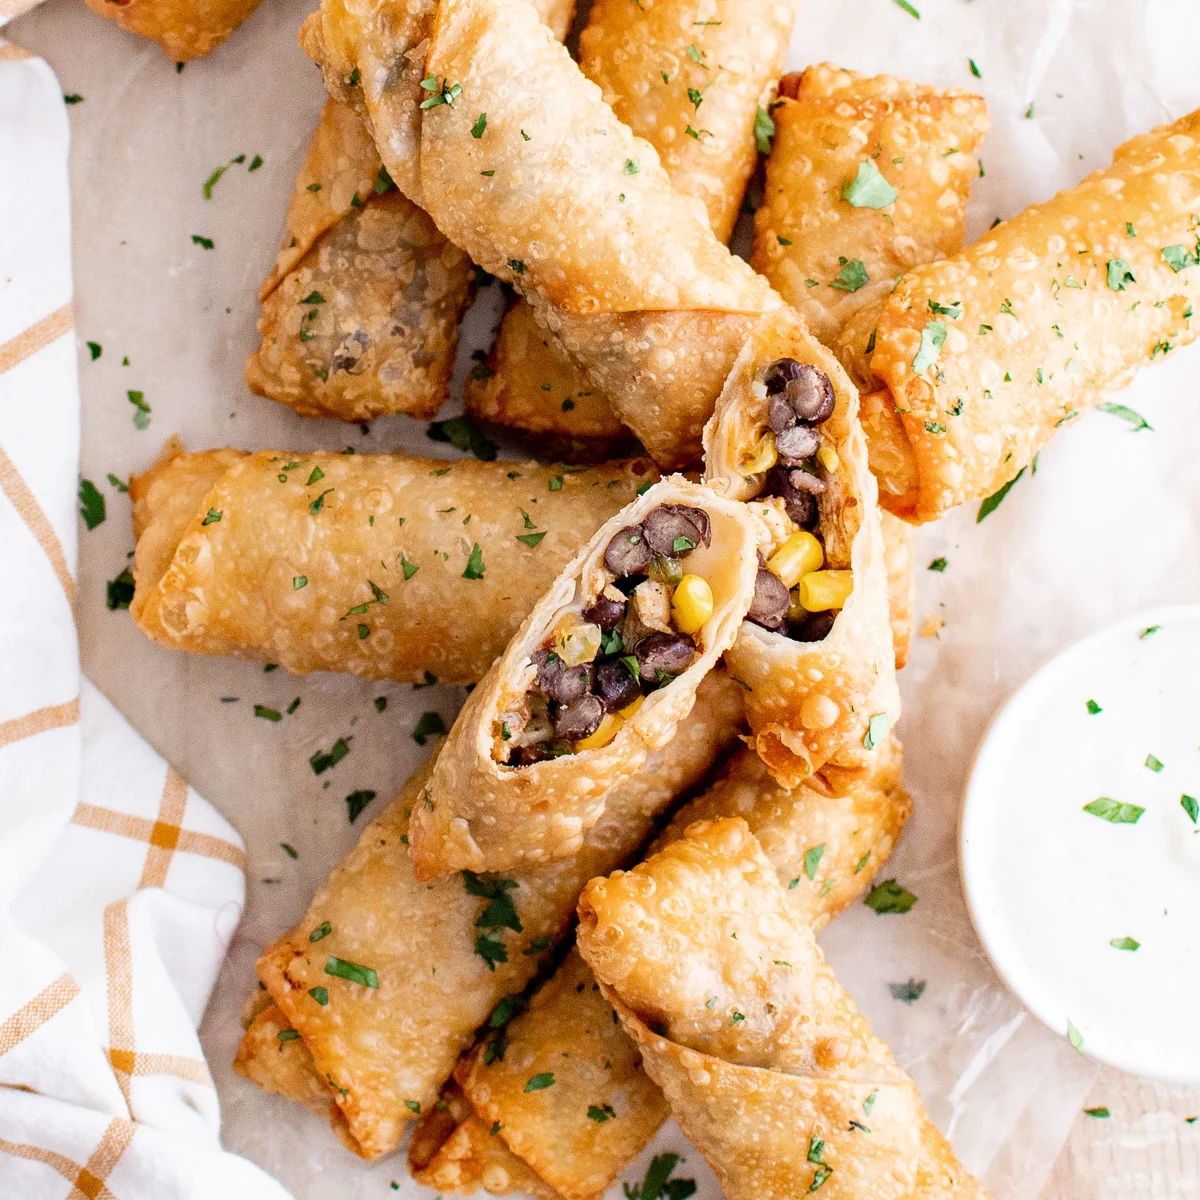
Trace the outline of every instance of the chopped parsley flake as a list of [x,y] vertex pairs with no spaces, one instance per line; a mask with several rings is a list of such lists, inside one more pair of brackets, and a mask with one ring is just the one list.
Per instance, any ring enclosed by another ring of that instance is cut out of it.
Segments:
[[804,873],[809,880],[813,882],[827,845],[823,843],[807,850],[804,856],[803,865]]
[[933,571],[941,573],[947,569],[948,561],[945,557],[938,557],[931,561],[927,569]]
[[848,260],[842,255],[838,260],[842,266],[838,274],[831,282],[829,286],[839,290],[851,293],[858,291],[869,282],[869,275],[865,266],[861,260],[855,259]]
[[1127,285],[1136,282],[1129,263],[1125,259],[1116,258],[1107,261],[1107,285],[1111,290],[1118,291],[1126,290]]
[[912,362],[913,374],[919,374],[932,365],[937,359],[948,335],[946,323],[941,320],[932,320],[927,323],[922,331],[919,349]]
[[881,744],[887,735],[890,723],[888,714],[885,712],[871,715],[863,741],[864,747],[868,750],[874,749]]
[[1089,699],[1086,703],[1087,712],[1091,715],[1097,715],[1103,711],[1100,705],[1093,699]]
[[282,718],[282,714],[277,710],[261,704],[255,704],[253,711],[255,717],[266,719],[273,722],[279,722]]
[[468,451],[481,461],[494,461],[497,456],[497,447],[466,414],[450,419],[432,422],[427,429],[427,435],[432,441],[448,443],[461,450]]
[[555,1082],[553,1072],[545,1072],[536,1074],[528,1081],[523,1090],[526,1094],[544,1090],[552,1086]]
[[352,737],[345,737],[337,740],[328,752],[318,751],[310,757],[309,762],[314,774],[319,775],[337,765],[350,751],[349,741]]
[[429,737],[444,735],[447,731],[443,719],[438,712],[426,711],[421,714],[411,734],[414,741],[419,745],[425,745]]
[[898,192],[879,171],[871,159],[861,161],[855,179],[847,182],[843,185],[841,197],[855,208],[862,207],[876,209],[882,209],[893,203],[898,197]]
[[889,983],[888,987],[893,998],[906,1004],[911,1004],[919,1000],[924,993],[927,985],[925,980],[910,979],[905,983]]
[[376,796],[376,792],[372,790],[358,790],[346,796],[345,800],[347,805],[349,822],[354,823],[357,818]]
[[1133,804],[1124,803],[1108,797],[1100,797],[1083,807],[1082,811],[1114,824],[1136,824],[1145,810],[1141,807]]
[[894,878],[873,886],[864,899],[864,903],[879,915],[908,913],[917,901],[917,897],[906,889],[900,886]]
[[1153,431],[1153,428],[1143,416],[1128,406],[1107,400],[1097,406],[1100,411],[1113,415],[1127,422],[1131,427],[1131,431],[1135,432],[1143,430]]
[[1067,1036],[1070,1043],[1076,1050],[1082,1052],[1083,1040],[1083,1036],[1070,1019],[1067,1019]]
[[1022,467],[1020,471],[1010,480],[994,493],[981,502],[976,518],[976,524],[980,523],[996,509],[1003,501],[1012,488],[1025,472],[1026,468]]
[[327,920],[312,930],[309,935],[309,943],[315,943],[330,935],[332,931],[331,925]]
[[696,1183],[690,1179],[671,1179],[671,1174],[680,1161],[679,1155],[668,1152],[656,1156],[652,1161],[641,1183],[631,1185],[624,1182],[623,1187],[626,1200],[687,1200],[696,1190]]
[[108,581],[106,591],[106,606],[111,611],[129,608],[135,592],[135,582],[131,572],[127,566],[115,579]]
[[482,551],[478,543],[474,543],[470,552],[466,566],[462,574],[463,578],[471,580],[479,580],[484,578],[485,570]]
[[81,479],[78,490],[78,498],[81,505],[80,514],[88,531],[93,530],[106,519],[106,502],[104,496],[89,479]]
[[214,248],[215,244],[213,239],[201,235],[193,234],[190,239],[194,244],[198,245],[205,249],[210,250]]
[[599,1105],[589,1105],[587,1112],[587,1118],[601,1124],[615,1118],[615,1111],[611,1105],[607,1104]]
[[1147,768],[1156,773],[1160,773],[1163,769],[1164,765],[1154,754],[1148,754],[1144,762],[1144,764]]
[[1140,943],[1134,938],[1127,936],[1110,939],[1109,945],[1115,949],[1123,951],[1135,951],[1140,948]]
[[1180,801],[1181,806],[1194,825],[1200,820],[1200,802],[1193,796],[1186,794],[1182,794]]
[[754,125],[754,135],[758,151],[765,156],[770,155],[772,148],[772,140],[776,133],[776,125],[767,110],[759,105],[756,110]]

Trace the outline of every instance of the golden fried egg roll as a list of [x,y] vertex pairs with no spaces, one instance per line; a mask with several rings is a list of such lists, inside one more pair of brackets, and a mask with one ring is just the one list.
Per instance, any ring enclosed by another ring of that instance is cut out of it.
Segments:
[[793,788],[814,772],[824,771],[827,785],[839,791],[853,778],[866,773],[900,711],[889,612],[888,574],[873,477],[868,470],[866,444],[857,417],[857,393],[832,354],[810,335],[802,320],[789,309],[759,323],[734,366],[705,434],[707,482],[724,495],[743,503],[756,525],[761,560],[753,603],[726,660],[730,674],[747,688],[747,713],[755,747],[780,785]]
[[600,525],[658,475],[645,459],[572,470],[531,464],[317,453],[241,452],[229,449],[171,456],[131,482],[136,548],[133,617],[148,637],[174,648],[278,663],[293,671],[338,670],[372,678],[469,684],[480,679],[556,576]]
[[456,1060],[503,997],[519,992],[531,981],[548,950],[568,931],[575,901],[585,880],[627,861],[647,837],[656,818],[675,796],[695,785],[735,738],[741,715],[740,691],[719,671],[707,677],[674,740],[648,757],[644,770],[609,795],[605,814],[583,839],[576,855],[500,877],[454,872],[428,884],[415,880],[408,849],[410,814],[421,806],[436,760],[431,757],[382,816],[365,829],[358,845],[335,869],[296,927],[262,953],[257,972],[288,1027],[300,1036],[347,1127],[357,1153],[370,1159],[394,1150],[407,1122],[432,1110]]
[[902,279],[879,313],[870,368],[887,389],[864,400],[863,417],[883,506],[915,523],[934,519],[958,503],[991,495],[1025,468],[1055,432],[1130,380],[1138,369],[1194,339],[1192,315],[1200,275],[1195,219],[1200,158],[1200,113],[1194,113],[1132,139],[1117,149],[1111,166],[991,230],[979,242],[951,258],[915,269]]
[[573,855],[605,809],[607,793],[640,770],[648,755],[666,745],[692,706],[698,686],[732,644],[753,596],[756,567],[755,530],[744,507],[678,475],[659,482],[603,525],[558,576],[461,710],[412,822],[412,855],[418,879],[429,879],[453,870],[495,871]]
[[883,509],[880,513],[880,519],[888,584],[889,604],[889,619],[892,631],[893,647],[896,670],[903,668],[908,661],[913,625],[913,612],[915,604],[915,584],[913,562],[913,526]]
[[698,821],[679,839],[635,869],[589,883],[580,901],[579,945],[687,1136],[711,1165],[728,1200],[786,1200],[818,1190],[831,1200],[981,1198],[985,1195],[927,1116],[913,1081],[898,1067],[827,966],[809,926],[795,923],[774,869],[743,820]]
[[402,190],[426,209],[442,232],[484,268],[518,287],[590,380],[620,403],[618,414],[662,465],[682,465],[699,457],[701,428],[753,318],[782,304],[764,280],[722,245],[689,199],[675,192],[651,145],[633,135],[522,0],[442,0],[430,9],[395,0],[384,23],[368,0],[327,0],[304,28],[305,47],[323,66],[328,86],[336,96],[355,78],[385,165]]
[[[590,971],[573,951],[525,1010],[490,1031],[460,1062],[455,1073],[472,1107],[454,1123],[431,1117],[426,1124],[442,1126],[423,1142],[417,1179],[441,1190],[470,1195],[480,1187],[494,1191],[471,1165],[481,1161],[462,1152],[483,1131],[515,1152],[559,1193],[574,1200],[605,1190],[652,1137],[666,1115],[665,1100],[645,1074],[638,1049],[615,1021],[612,1007],[598,992]],[[838,798],[807,785],[790,792],[775,785],[758,756],[747,748],[736,755],[722,779],[681,809],[655,844],[660,847],[677,838],[696,820],[735,816],[744,819],[761,844],[784,890],[791,918],[816,930],[864,893],[892,849],[912,806],[901,784],[901,750],[893,734],[883,746],[870,775]],[[540,1076],[554,1081],[529,1093],[529,1081]],[[470,1130],[452,1137],[453,1126],[461,1122]],[[440,1140],[446,1147],[431,1154],[429,1146]]]
[[246,381],[252,391],[287,404],[302,415],[363,422],[392,412],[431,418],[445,400],[456,351],[460,318],[471,297],[473,270],[469,259],[438,232],[431,219],[392,184],[360,119],[349,106],[330,100],[326,105],[296,185],[277,266],[260,289],[262,343],[247,360]]
[[[792,0],[649,0],[636,5],[623,0],[602,0],[594,5],[580,40],[579,69],[598,85],[617,117],[654,147],[675,190],[698,201],[717,239],[727,243],[736,221],[745,187],[757,163],[756,115],[767,103],[781,67],[796,13]],[[580,369],[569,364],[548,333],[538,327],[526,302],[518,300],[506,317],[485,368],[468,384],[467,407],[475,416],[508,426],[580,441],[575,451],[592,456],[607,456],[624,431],[608,398],[595,388]]]
[[[945,91],[888,76],[867,77],[826,63],[783,78],[771,115],[776,130],[765,170],[763,202],[756,215],[752,263],[805,319],[818,339],[840,352],[836,337],[858,310],[886,299],[899,277],[916,266],[951,255],[962,248],[969,188],[979,169],[975,151],[989,124],[983,98],[960,90]],[[855,184],[865,162],[868,182],[882,175],[874,193]]]
[[169,57],[179,64],[208,55],[257,10],[260,0],[87,0],[89,7],[95,12],[113,21],[123,29],[158,43]]

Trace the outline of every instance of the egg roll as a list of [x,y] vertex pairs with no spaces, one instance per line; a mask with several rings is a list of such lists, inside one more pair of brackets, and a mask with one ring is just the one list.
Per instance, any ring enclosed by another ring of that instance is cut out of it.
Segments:
[[633,870],[590,882],[580,899],[578,943],[688,1138],[709,1162],[728,1200],[787,1200],[817,1191],[832,1200],[944,1197],[981,1198],[985,1195],[926,1114],[915,1086],[875,1035],[827,966],[809,927],[794,922],[774,868],[743,821],[735,818],[695,824],[679,839]]
[[735,364],[705,434],[706,481],[721,494],[743,503],[755,522],[762,560],[751,609],[725,659],[731,675],[746,687],[747,716],[756,750],[780,785],[793,788],[814,772],[823,771],[827,785],[839,790],[870,771],[873,758],[900,712],[889,611],[888,575],[874,480],[868,468],[866,444],[857,417],[857,393],[833,355],[813,338],[794,311],[786,309],[760,322]]
[[554,581],[461,710],[412,822],[412,856],[417,879],[426,880],[454,870],[495,871],[576,855],[583,838],[605,811],[607,792],[640,771],[649,753],[666,745],[694,702],[697,687],[732,643],[753,596],[756,567],[755,531],[744,507],[678,475],[660,481],[601,526]]
[[[516,1152],[557,1194],[576,1200],[605,1190],[655,1133],[668,1112],[662,1094],[646,1076],[638,1050],[614,1019],[614,1012],[574,950],[547,984],[500,1031],[491,1032],[459,1062],[455,1075],[471,1106],[452,1122],[440,1114],[422,1121],[428,1127],[417,1162],[410,1150],[410,1166],[417,1179],[439,1190],[469,1195],[487,1184],[482,1160],[463,1153],[482,1132]],[[747,748],[735,756],[723,777],[699,797],[684,805],[655,844],[660,847],[679,837],[697,820],[737,816],[745,820],[774,868],[793,920],[816,930],[862,895],[894,846],[912,805],[901,784],[901,750],[893,734],[882,748],[871,775],[840,798],[806,785],[790,793],[773,782],[758,756]],[[530,1078],[548,1074],[555,1080],[548,1090],[525,1091]]]
[[246,380],[251,391],[286,404],[302,415],[365,422],[392,412],[431,418],[447,397],[462,312],[471,299],[473,271],[469,258],[440,234],[430,218],[393,185],[361,120],[348,105],[328,100],[296,183],[277,265],[260,288],[262,344],[247,359]]
[[373,0],[325,0],[301,32],[306,49],[322,65],[331,94],[342,95],[354,79],[384,162],[399,188],[428,211],[443,234],[490,272],[515,285],[588,378],[618,403],[618,415],[661,465],[682,466],[699,457],[701,427],[755,317],[782,305],[767,283],[721,244],[689,199],[675,192],[651,145],[633,135],[522,0],[442,0],[430,6],[391,0],[388,21],[380,21]]
[[179,64],[208,55],[257,10],[260,0],[87,0],[89,7],[95,12],[113,21],[123,29],[158,43],[169,57]]
[[[942,90],[889,76],[868,77],[826,63],[783,77],[771,115],[776,131],[766,164],[762,204],[756,214],[752,264],[806,320],[815,336],[835,350],[853,377],[852,360],[865,360],[865,344],[842,352],[837,336],[860,309],[883,302],[903,274],[917,266],[962,250],[969,188],[978,171],[976,148],[989,127],[984,99],[963,90]],[[863,165],[878,194],[856,184]]]
[[274,662],[298,673],[326,669],[412,682],[470,683],[480,679],[559,572],[600,525],[658,475],[645,459],[570,470],[533,464],[314,453],[214,451],[183,455],[171,447],[161,462],[131,482],[136,548],[133,617],[148,637],[178,649]]
[[[719,0],[699,6],[692,0],[645,0],[636,6],[624,0],[602,0],[594,5],[580,39],[579,66],[585,76],[597,84],[619,120],[654,147],[675,190],[698,201],[717,239],[727,243],[734,229],[745,187],[758,161],[755,132],[757,109],[767,106],[782,64],[796,13],[792,0]],[[566,362],[547,331],[539,328],[527,303],[518,300],[506,316],[485,368],[467,383],[467,408],[472,414],[495,423],[580,440],[577,453],[608,455],[624,431],[608,398],[594,388],[580,370]]]
[[1194,339],[1193,306],[1197,292],[1196,178],[1200,170],[1200,111],[1130,139],[1116,150],[1111,166],[992,229],[979,242],[954,256],[913,270],[902,279],[879,313],[870,367],[886,389],[864,399],[864,419],[883,506],[916,524],[934,519],[958,503],[991,495],[1024,470],[1054,433],[1130,380],[1137,370]]
[[[676,795],[696,785],[734,738],[740,723],[740,690],[718,671],[702,683],[694,706],[670,744],[650,755],[642,772],[611,792],[603,818],[585,835],[575,856],[525,869],[506,878],[455,873],[426,884],[416,881],[407,849],[411,813],[421,806],[436,761],[433,757],[412,777],[393,804],[365,830],[357,847],[337,866],[296,927],[263,952],[256,969],[284,1023],[302,1039],[317,1078],[326,1085],[357,1153],[371,1159],[395,1149],[407,1122],[433,1109],[456,1060],[504,997],[523,990],[557,942],[567,933],[578,894],[585,880],[628,860],[647,838],[655,819]],[[259,1079],[251,1061],[261,1052],[261,1039],[243,1046],[241,1073]],[[292,1095],[299,1089],[295,1079],[279,1084]]]

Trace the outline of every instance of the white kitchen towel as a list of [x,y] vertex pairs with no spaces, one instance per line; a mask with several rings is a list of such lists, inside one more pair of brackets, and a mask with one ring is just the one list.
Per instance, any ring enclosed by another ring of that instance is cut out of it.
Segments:
[[[74,611],[80,406],[71,306],[70,211],[67,172],[68,129],[61,89],[47,64],[0,38],[0,552],[5,569],[0,594],[0,1197],[27,1200],[84,1197],[107,1200],[286,1200],[286,1191],[253,1165],[220,1149],[218,1101],[196,1032],[222,959],[242,912],[245,890],[243,845],[236,832],[155,753],[81,674]],[[0,0],[0,22],[29,4]]]

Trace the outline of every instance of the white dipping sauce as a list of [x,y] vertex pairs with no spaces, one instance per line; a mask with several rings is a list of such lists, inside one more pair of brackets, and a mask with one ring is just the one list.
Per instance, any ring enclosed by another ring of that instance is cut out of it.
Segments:
[[[1086,1053],[1125,1070],[1171,1082],[1200,1083],[1200,825],[1193,818],[1200,810],[1200,607],[1179,607],[1136,615],[1070,648],[1039,670],[1003,708],[980,747],[968,784],[960,832],[961,875],[975,926],[1000,974],[1034,1014]],[[1135,823],[1116,823],[1083,810],[1101,797],[1143,809]]]

